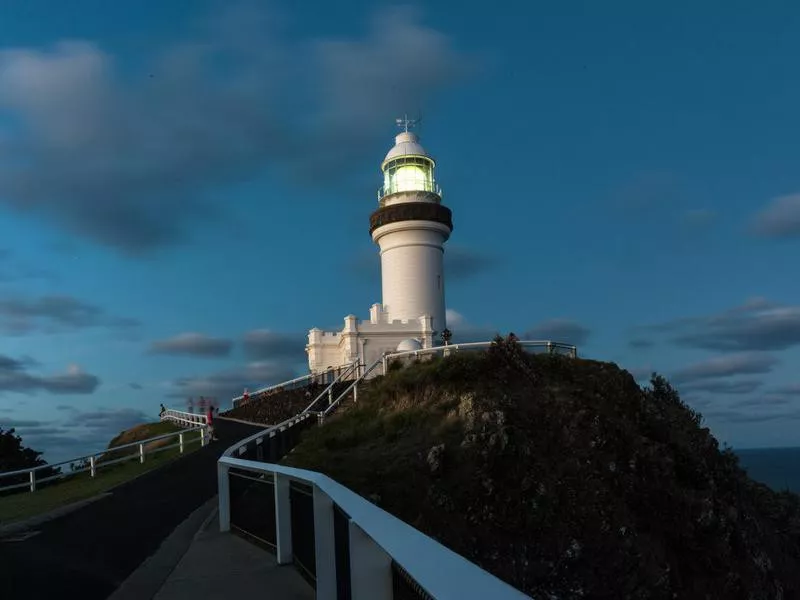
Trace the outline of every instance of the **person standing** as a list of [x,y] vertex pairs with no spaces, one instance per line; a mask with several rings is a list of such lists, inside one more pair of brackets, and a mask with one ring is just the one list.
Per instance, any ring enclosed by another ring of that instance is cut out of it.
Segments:
[[214,420],[213,407],[209,402],[206,414],[208,433],[210,440],[215,441],[218,439],[215,435],[214,426]]

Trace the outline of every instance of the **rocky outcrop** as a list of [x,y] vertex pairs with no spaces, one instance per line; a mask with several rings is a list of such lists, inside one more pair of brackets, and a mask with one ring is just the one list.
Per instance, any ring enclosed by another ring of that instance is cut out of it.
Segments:
[[795,494],[775,492],[748,479],[731,450],[721,449],[698,415],[662,377],[654,377],[649,388],[641,389],[630,374],[613,364],[555,356],[528,356],[511,340],[499,340],[489,353],[459,355],[406,367],[375,382],[354,406],[334,418],[324,428],[310,432],[287,460],[293,465],[323,471],[366,497],[380,498],[381,506],[534,597],[569,599],[789,599],[800,595],[800,502]]

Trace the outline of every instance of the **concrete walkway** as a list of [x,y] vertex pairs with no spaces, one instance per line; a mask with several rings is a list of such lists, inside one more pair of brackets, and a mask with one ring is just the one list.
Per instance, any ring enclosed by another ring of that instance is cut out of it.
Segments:
[[153,600],[193,600],[198,598],[228,600],[232,598],[262,598],[270,600],[312,600],[315,596],[313,589],[297,572],[292,566],[278,566],[272,554],[231,533],[220,533],[216,509],[195,537],[190,547]]

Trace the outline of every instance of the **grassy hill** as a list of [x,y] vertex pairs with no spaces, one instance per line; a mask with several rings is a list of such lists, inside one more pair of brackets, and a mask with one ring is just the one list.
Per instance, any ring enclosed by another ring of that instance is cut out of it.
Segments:
[[333,417],[324,428],[309,431],[285,462],[294,466],[322,471],[535,598],[734,599],[795,598],[800,592],[800,505],[797,495],[775,492],[749,479],[731,450],[722,450],[697,413],[685,405],[664,378],[654,377],[649,388],[641,389],[631,375],[614,364],[555,356],[526,354],[513,340],[498,340],[489,352],[456,355],[394,370],[359,393],[359,403]]
[[[179,449],[175,448],[148,455],[143,465],[135,458],[112,465],[103,467],[102,463],[125,455],[138,454],[138,447],[107,452],[98,460],[97,476],[93,478],[86,472],[73,474],[62,480],[42,485],[34,494],[24,488],[12,494],[0,496],[0,526],[50,511],[106,492],[117,486],[180,457]],[[138,425],[120,433],[110,441],[108,448],[111,449],[117,446],[142,440],[183,429],[169,421]],[[187,454],[199,448],[199,433],[193,433],[186,438],[185,453]],[[177,437],[146,444],[146,451],[151,451],[156,448],[176,443]],[[65,473],[69,473],[68,468],[62,468]]]

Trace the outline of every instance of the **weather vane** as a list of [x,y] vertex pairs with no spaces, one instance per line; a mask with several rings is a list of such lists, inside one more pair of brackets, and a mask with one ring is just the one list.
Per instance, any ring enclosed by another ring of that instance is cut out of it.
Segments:
[[406,113],[403,118],[397,118],[396,121],[397,126],[401,128],[406,132],[408,132],[409,128],[413,128],[415,126],[419,123],[420,119],[409,119]]

